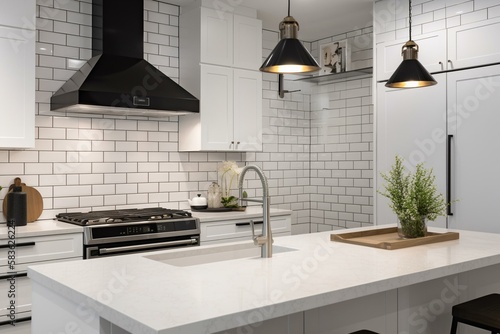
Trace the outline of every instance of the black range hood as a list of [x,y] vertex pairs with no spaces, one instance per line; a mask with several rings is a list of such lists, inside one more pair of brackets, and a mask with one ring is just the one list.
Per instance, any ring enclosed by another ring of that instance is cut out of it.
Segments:
[[51,110],[83,113],[164,117],[199,112],[199,100],[148,62],[143,59],[144,15],[143,0],[92,0],[92,47],[93,57],[80,68],[51,98]]

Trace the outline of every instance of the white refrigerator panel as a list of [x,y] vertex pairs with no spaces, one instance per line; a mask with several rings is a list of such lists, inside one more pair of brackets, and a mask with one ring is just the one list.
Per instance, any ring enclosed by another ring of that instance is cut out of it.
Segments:
[[500,233],[500,216],[498,212],[500,205],[500,175],[499,171],[500,161],[500,140],[499,136],[500,120],[500,66],[489,66],[472,70],[452,72],[448,76],[448,132],[453,135],[451,150],[451,189],[452,199],[457,200],[451,207],[453,216],[449,216],[449,227],[460,229]]

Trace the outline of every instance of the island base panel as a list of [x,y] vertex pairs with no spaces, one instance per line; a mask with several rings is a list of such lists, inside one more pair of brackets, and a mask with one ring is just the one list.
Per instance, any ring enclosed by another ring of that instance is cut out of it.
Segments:
[[99,326],[99,316],[84,303],[78,304],[72,301],[33,281],[32,284],[32,334],[63,333],[74,333],[97,334],[101,333]]

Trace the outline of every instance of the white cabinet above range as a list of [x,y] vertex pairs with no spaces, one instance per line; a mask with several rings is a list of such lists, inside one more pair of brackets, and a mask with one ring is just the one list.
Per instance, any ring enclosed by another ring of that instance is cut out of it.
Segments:
[[180,19],[180,38],[183,42],[180,47],[180,59],[181,85],[194,95],[200,99],[200,113],[195,115],[186,115],[179,118],[179,151],[262,151],[262,76],[258,69],[262,60],[262,22],[256,18],[256,11],[239,6],[232,12],[207,8],[208,2],[202,2],[202,6],[198,3],[194,6],[183,8]]

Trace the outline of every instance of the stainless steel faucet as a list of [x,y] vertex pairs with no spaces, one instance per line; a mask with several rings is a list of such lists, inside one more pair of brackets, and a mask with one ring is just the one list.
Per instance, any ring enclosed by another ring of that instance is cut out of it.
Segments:
[[[243,168],[240,174],[239,181],[239,196],[240,206],[245,201],[263,203],[263,221],[262,234],[256,236],[255,234],[253,220],[251,222],[254,244],[261,247],[261,258],[268,258],[272,257],[272,242],[273,244],[270,222],[270,199],[267,179],[260,168],[254,165],[248,165]],[[262,184],[263,194],[262,200],[243,198],[243,190],[242,188],[245,175],[248,170],[254,170],[260,178]]]

